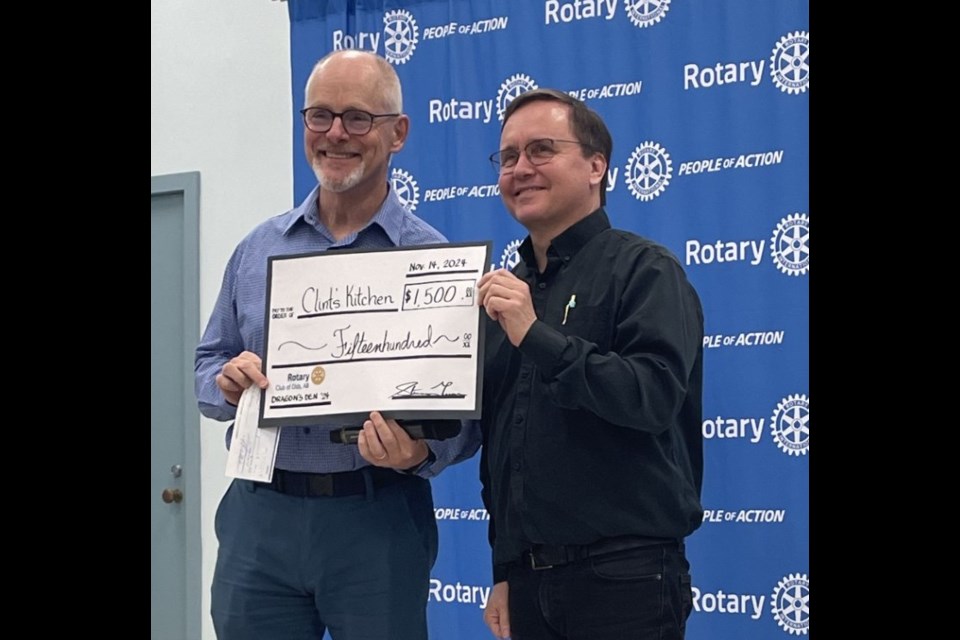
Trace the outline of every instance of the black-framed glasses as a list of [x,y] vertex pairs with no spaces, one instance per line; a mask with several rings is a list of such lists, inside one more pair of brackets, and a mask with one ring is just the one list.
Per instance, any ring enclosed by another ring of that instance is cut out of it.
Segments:
[[376,118],[399,116],[400,113],[374,114],[358,109],[350,109],[338,113],[322,107],[309,107],[300,111],[303,117],[304,125],[310,130],[317,133],[325,133],[330,130],[336,117],[340,117],[344,128],[350,135],[365,135],[370,131]]
[[[546,138],[529,141],[523,148],[523,152],[530,164],[541,165],[547,163],[557,155],[558,151],[556,147],[556,143],[567,143],[576,144],[591,149],[590,145],[574,140],[553,139]],[[496,172],[501,174],[513,171],[520,157],[520,150],[516,148],[506,148],[491,154],[489,159]]]

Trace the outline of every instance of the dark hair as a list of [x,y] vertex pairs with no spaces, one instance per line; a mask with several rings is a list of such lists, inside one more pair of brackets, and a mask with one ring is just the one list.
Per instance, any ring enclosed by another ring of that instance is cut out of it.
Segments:
[[[584,158],[595,152],[601,153],[605,159],[609,169],[612,152],[612,137],[602,118],[594,111],[588,108],[584,102],[558,90],[545,88],[541,88],[522,93],[512,100],[505,110],[501,130],[513,113],[523,106],[536,101],[554,101],[568,105],[571,109],[571,123],[573,132],[577,140],[584,145]],[[608,174],[606,171],[601,181],[600,202],[604,206]]]

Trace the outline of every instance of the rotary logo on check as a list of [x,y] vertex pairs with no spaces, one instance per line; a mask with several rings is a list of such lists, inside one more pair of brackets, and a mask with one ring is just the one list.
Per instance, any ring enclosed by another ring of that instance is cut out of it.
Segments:
[[321,384],[324,380],[326,376],[325,371],[323,367],[317,366],[312,370],[311,375],[311,380],[313,384],[317,385]]

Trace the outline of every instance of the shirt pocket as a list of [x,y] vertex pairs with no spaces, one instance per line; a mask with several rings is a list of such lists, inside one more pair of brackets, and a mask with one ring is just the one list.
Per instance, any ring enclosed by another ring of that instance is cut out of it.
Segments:
[[561,311],[560,319],[556,327],[564,336],[575,336],[596,344],[604,351],[608,350],[612,331],[612,311],[605,306],[595,305],[576,304]]

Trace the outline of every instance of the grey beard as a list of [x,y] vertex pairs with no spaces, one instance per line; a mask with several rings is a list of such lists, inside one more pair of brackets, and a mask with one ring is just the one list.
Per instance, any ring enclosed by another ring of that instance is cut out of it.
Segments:
[[365,163],[361,162],[360,166],[343,178],[339,180],[332,180],[326,177],[321,169],[316,165],[313,166],[313,170],[318,181],[323,189],[333,192],[340,193],[348,190],[359,184],[363,176],[365,169]]

